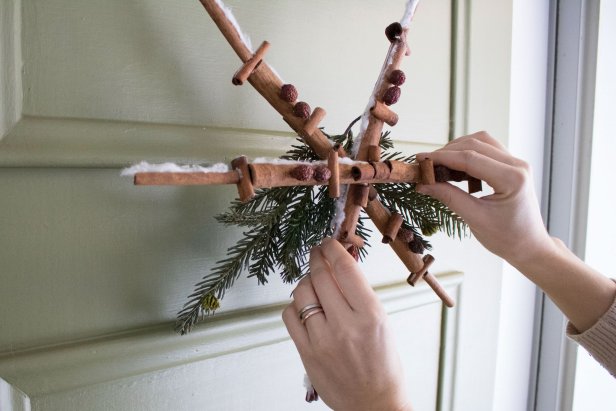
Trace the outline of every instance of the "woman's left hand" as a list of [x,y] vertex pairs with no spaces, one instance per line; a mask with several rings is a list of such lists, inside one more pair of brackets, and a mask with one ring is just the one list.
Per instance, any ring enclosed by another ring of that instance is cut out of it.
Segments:
[[[315,389],[326,404],[336,410],[360,410],[399,411],[411,409],[403,387],[404,381],[401,365],[382,305],[353,258],[337,240],[325,239],[321,245],[312,249],[310,256],[310,274],[301,280],[293,293],[294,301],[283,311],[283,320],[297,348],[307,373]],[[309,308],[304,314],[304,322],[299,317],[302,309],[319,303],[322,308]]]

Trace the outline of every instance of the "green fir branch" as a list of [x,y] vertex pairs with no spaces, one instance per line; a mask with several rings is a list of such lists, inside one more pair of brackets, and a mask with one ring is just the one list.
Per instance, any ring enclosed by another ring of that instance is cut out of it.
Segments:
[[[214,314],[226,292],[244,271],[250,277],[256,277],[258,284],[266,284],[269,274],[278,269],[284,282],[294,282],[306,275],[308,270],[308,257],[310,249],[321,242],[324,237],[333,235],[332,221],[335,214],[335,200],[328,196],[328,186],[293,186],[258,190],[252,200],[244,203],[237,200],[233,201],[228,211],[216,216],[217,221],[227,226],[234,226],[246,229],[241,239],[227,250],[227,257],[217,262],[210,272],[202,278],[178,315],[176,330],[182,334],[188,333],[201,317]],[[431,244],[422,237],[441,229],[450,236],[466,236],[466,226],[460,217],[436,200],[415,192],[413,184],[396,184],[374,184],[383,204],[392,212],[397,211],[405,217],[404,227],[412,231],[417,239],[429,250]],[[381,134],[382,160],[413,162],[416,158],[393,150],[393,143],[388,132]],[[315,152],[299,139],[282,158],[297,161],[319,161]],[[362,210],[355,233],[365,241],[366,246],[359,250],[359,257],[363,260],[367,256],[371,231],[364,223],[368,218]],[[334,144],[341,144],[347,151],[351,150],[353,139],[352,127],[361,118],[356,118],[341,135],[327,136]]]

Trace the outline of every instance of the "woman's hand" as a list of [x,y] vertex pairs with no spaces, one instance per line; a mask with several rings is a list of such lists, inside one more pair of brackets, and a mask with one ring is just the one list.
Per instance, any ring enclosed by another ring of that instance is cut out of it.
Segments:
[[484,132],[480,132],[454,140],[436,152],[417,154],[418,159],[431,158],[435,163],[466,172],[470,175],[486,181],[494,190],[493,194],[477,198],[448,183],[418,186],[417,191],[435,197],[447,205],[465,220],[476,237],[487,249],[507,260],[548,294],[579,332],[589,330],[614,302],[616,294],[616,283],[586,265],[565,247],[561,241],[550,237],[543,224],[533,186],[529,166],[524,162],[510,155],[501,144]]
[[419,185],[416,191],[438,199],[462,217],[478,240],[489,250],[505,259],[518,268],[524,267],[527,262],[552,251],[555,245],[545,228],[533,186],[530,167],[527,163],[514,157],[496,140],[483,131],[471,135],[455,139],[437,151],[417,154],[417,160],[428,158],[432,159],[435,165],[443,165],[456,170],[464,171],[472,176],[483,180],[493,188],[494,193],[480,198],[474,197],[454,185],[447,183],[437,183],[433,185]]
[[[283,311],[283,320],[297,348],[311,382],[319,395],[327,405],[338,411],[350,410],[401,411],[410,409],[403,387],[403,374],[399,358],[387,322],[387,317],[373,290],[359,269],[357,263],[337,241],[325,238],[321,246],[313,248],[310,255],[310,274],[300,281],[293,294],[294,301]],[[303,324],[299,317],[299,311],[313,304],[320,304],[323,311],[313,308]]]

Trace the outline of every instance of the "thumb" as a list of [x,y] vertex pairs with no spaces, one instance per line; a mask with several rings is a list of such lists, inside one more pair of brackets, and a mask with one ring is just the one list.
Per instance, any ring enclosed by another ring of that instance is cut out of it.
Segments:
[[435,183],[429,185],[417,184],[416,191],[422,194],[427,195],[440,201],[457,214],[468,224],[472,226],[473,219],[477,218],[480,205],[479,200],[458,187],[448,183]]

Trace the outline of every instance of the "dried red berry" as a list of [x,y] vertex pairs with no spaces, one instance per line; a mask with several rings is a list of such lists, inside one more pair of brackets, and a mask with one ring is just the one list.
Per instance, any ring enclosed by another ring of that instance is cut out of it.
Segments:
[[301,181],[306,181],[312,178],[314,174],[314,170],[310,165],[302,164],[297,166],[291,170],[290,175],[294,178]]
[[409,248],[413,253],[418,254],[423,254],[425,250],[425,248],[422,242],[416,237],[415,236],[413,240],[412,241],[408,243]]
[[401,227],[397,234],[397,238],[406,243],[409,243],[414,240],[414,235],[412,231],[408,229],[402,228]]
[[284,100],[290,103],[292,103],[296,101],[298,97],[298,92],[296,88],[291,84],[284,84],[281,89],[280,93],[280,97]]
[[324,182],[329,180],[331,176],[331,170],[327,167],[323,165],[321,165],[314,168],[314,174],[313,176],[316,181],[320,182]]
[[451,180],[451,176],[450,169],[446,167],[441,165],[436,165],[438,166],[434,166],[435,181],[438,182],[446,182]]
[[385,30],[385,34],[389,41],[393,43],[394,42],[400,40],[400,37],[402,33],[403,29],[400,23],[399,22],[395,22],[387,26]]
[[389,106],[395,104],[399,99],[401,93],[401,89],[397,86],[393,86],[389,88],[385,91],[385,92],[382,99],[383,103]]
[[293,108],[293,112],[295,116],[305,119],[309,118],[311,113],[311,109],[309,105],[305,102],[301,102],[296,103]]
[[398,69],[391,72],[388,77],[389,82],[393,84],[393,85],[400,86],[405,82],[406,78],[405,73],[401,70]]

